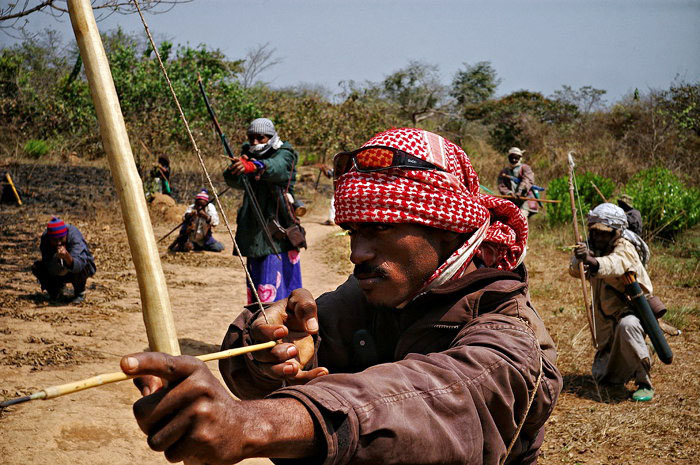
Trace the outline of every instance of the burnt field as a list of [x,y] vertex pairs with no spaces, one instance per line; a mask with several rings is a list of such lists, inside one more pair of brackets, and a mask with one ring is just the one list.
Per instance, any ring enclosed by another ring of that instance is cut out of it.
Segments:
[[[25,395],[45,387],[117,370],[120,356],[148,348],[141,315],[139,294],[121,215],[109,169],[97,162],[89,165],[12,163],[1,168],[10,171],[23,196],[24,207],[3,203],[0,210],[0,399]],[[548,424],[541,464],[696,464],[700,441],[700,346],[699,231],[692,231],[674,243],[653,244],[650,271],[656,292],[668,306],[670,320],[684,331],[681,336],[668,339],[676,357],[670,367],[656,360],[652,373],[658,396],[649,404],[633,404],[627,391],[612,392],[596,386],[589,374],[593,353],[579,296],[580,284],[566,275],[571,231],[547,229],[534,218],[527,263],[530,274],[532,299],[558,345],[560,369],[565,379],[564,391]],[[48,401],[36,401],[0,411],[0,463],[107,463],[111,464],[166,463],[162,455],[150,451],[130,412],[138,393],[128,381]],[[245,303],[244,278],[236,257],[231,257],[231,241],[221,228],[214,233],[228,248],[223,254],[167,254],[165,242],[159,246],[183,354],[197,354],[217,350],[226,328]],[[77,306],[50,305],[29,270],[39,255],[38,239],[52,213],[82,230],[95,256],[98,273],[88,281],[87,301]],[[321,226],[327,212],[328,180],[323,180],[323,196],[313,197],[315,172],[307,172],[299,190],[312,211],[303,219],[310,248],[302,254],[304,283],[316,296],[345,280],[348,237],[335,235],[340,229]],[[177,208],[183,211],[194,192],[203,185],[200,173],[183,174],[175,172],[173,178]],[[176,225],[153,213],[154,232],[158,238]],[[225,208],[229,221],[234,219],[238,196],[226,194]],[[262,459],[249,463],[270,463]]]

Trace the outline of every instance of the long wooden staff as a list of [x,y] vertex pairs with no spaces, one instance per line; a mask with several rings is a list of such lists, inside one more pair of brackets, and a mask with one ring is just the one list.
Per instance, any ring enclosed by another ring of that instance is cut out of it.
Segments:
[[[105,373],[81,380],[60,385],[52,386],[27,396],[25,396],[0,402],[0,409],[13,405],[37,399],[46,400],[84,390],[133,378],[134,376],[128,375],[120,371],[119,372]],[[227,350],[219,352],[201,355],[196,357],[204,362],[228,358],[273,347],[278,343],[275,341],[268,341],[268,342],[242,347]]]
[[[595,331],[595,325],[594,321],[593,310],[588,301],[587,287],[583,262],[578,261],[578,266],[585,310],[589,328],[590,329],[593,345],[597,349],[597,341]],[[574,169],[575,165],[572,152],[568,152],[569,178],[569,194],[571,205],[572,217],[573,221],[574,239],[577,243],[583,241],[579,233],[577,217],[577,211],[575,203],[574,188]]]
[[600,196],[604,203],[608,203],[608,199],[605,197],[597,186],[593,181],[591,181],[591,185],[592,185],[594,189],[598,194]]
[[15,197],[18,204],[18,205],[22,206],[22,202],[19,194],[13,182],[9,173],[10,172],[6,172],[5,175],[6,179],[8,182],[13,192]]
[[180,354],[168,292],[146,203],[142,185],[133,156],[119,102],[104,49],[89,0],[67,0],[71,21],[85,69],[100,128],[104,148],[108,158],[120,204],[140,290],[143,316],[151,350],[164,352],[174,355]]

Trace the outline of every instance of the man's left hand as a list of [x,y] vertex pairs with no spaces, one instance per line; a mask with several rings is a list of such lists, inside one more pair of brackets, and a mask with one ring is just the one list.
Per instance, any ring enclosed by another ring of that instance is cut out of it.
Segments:
[[574,255],[577,259],[581,261],[585,261],[585,260],[589,254],[589,250],[587,246],[584,242],[579,242],[574,249]]
[[589,267],[590,271],[595,272],[597,271],[599,265],[597,260],[590,252],[585,242],[579,242],[574,250],[574,255],[578,260],[582,262]]
[[229,168],[230,171],[235,175],[254,173],[258,168],[252,161],[243,156],[235,160]]

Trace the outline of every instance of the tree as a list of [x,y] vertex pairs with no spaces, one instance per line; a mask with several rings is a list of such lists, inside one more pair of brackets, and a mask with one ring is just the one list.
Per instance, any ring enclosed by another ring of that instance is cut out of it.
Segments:
[[479,104],[493,97],[498,86],[501,82],[490,62],[486,61],[480,61],[473,65],[467,63],[463,63],[464,69],[457,71],[453,79],[450,94],[457,102],[460,107],[469,104]]
[[489,127],[489,133],[492,144],[499,150],[503,151],[512,146],[528,145],[529,141],[524,130],[530,120],[545,124],[554,126],[570,122],[578,116],[578,108],[572,104],[546,98],[541,93],[523,90],[519,90],[496,100],[488,101],[476,106],[478,110],[473,112],[473,119],[482,119]]
[[561,90],[555,91],[551,98],[566,104],[575,105],[582,113],[587,114],[594,110],[600,109],[606,103],[602,98],[607,91],[602,89],[597,89],[591,86],[581,86],[578,90],[574,90],[571,86],[563,85]]
[[403,114],[410,119],[414,126],[420,121],[431,116],[444,95],[444,88],[439,79],[437,66],[415,61],[411,61],[407,67],[397,71],[385,78],[383,85],[384,94],[387,99],[398,106]]
[[247,89],[253,85],[260,74],[266,70],[282,62],[282,58],[273,58],[276,48],[271,48],[269,43],[261,44],[254,48],[247,51],[240,79],[242,86]]
[[[0,6],[0,30],[11,35],[11,31],[19,31],[25,38],[31,35],[25,29],[28,23],[27,16],[37,12],[45,12],[55,17],[61,17],[68,12],[67,0],[19,0],[8,3],[4,6]],[[132,0],[92,0],[92,7],[96,11],[96,17],[98,21],[107,17],[114,13],[127,14],[137,12]],[[188,2],[193,0],[141,0],[140,5],[142,10],[154,13],[164,13],[171,10],[176,4]]]

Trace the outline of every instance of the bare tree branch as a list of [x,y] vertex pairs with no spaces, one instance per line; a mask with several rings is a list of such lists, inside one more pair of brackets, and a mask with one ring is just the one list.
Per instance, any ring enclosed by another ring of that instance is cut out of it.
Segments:
[[[26,0],[12,3],[0,8],[0,31],[12,36],[11,31],[17,31],[25,35],[29,35],[25,29],[28,24],[28,16],[40,12],[44,12],[51,15],[55,18],[59,18],[68,12],[66,0]],[[131,0],[92,0],[93,10],[102,10],[104,12],[95,16],[98,21],[104,19],[114,13],[129,14],[137,12]],[[142,9],[157,14],[168,12],[177,4],[190,2],[193,0],[143,0]]]
[[[42,3],[31,8],[22,10],[18,12],[13,14],[3,15],[4,11],[11,11],[15,5],[11,5],[4,9],[0,9],[0,21],[13,19],[28,15],[34,12],[43,9],[51,4],[56,0],[47,0]],[[25,8],[29,4],[28,0],[25,3]]]
[[282,58],[273,58],[274,53],[276,52],[276,48],[270,48],[269,42],[258,46],[247,51],[244,64],[244,70],[241,75],[240,80],[241,84],[244,88],[248,88],[253,85],[260,74],[266,70],[282,62]]

